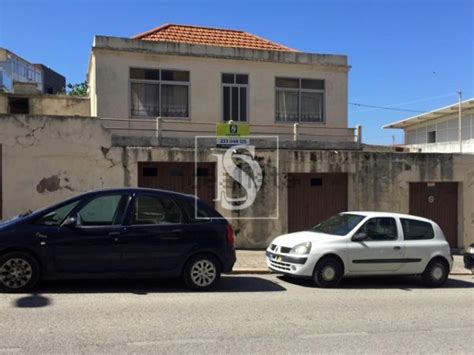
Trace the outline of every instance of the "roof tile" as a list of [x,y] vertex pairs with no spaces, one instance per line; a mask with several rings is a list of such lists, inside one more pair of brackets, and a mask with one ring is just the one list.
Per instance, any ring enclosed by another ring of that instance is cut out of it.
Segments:
[[163,42],[169,42],[216,46],[245,48],[263,50],[294,52],[297,51],[290,48],[270,41],[244,31],[203,27],[186,25],[166,24],[133,36],[132,39]]

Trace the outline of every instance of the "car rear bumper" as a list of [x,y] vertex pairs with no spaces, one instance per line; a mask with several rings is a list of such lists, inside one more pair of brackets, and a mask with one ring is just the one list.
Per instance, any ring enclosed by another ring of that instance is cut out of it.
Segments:
[[227,252],[224,258],[221,259],[222,265],[222,272],[224,273],[228,273],[232,272],[234,266],[236,262],[236,253],[234,249],[232,249]]
[[466,253],[465,255],[464,253],[463,259],[464,263],[464,267],[471,270],[474,269],[474,254]]

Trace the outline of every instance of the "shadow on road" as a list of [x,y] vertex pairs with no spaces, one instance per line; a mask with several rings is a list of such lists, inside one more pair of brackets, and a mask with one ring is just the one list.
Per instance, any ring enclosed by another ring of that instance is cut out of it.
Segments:
[[[399,289],[409,291],[413,289],[421,289],[425,288],[428,289],[422,282],[420,278],[407,276],[374,276],[370,277],[365,277],[349,278],[343,279],[337,289]],[[450,278],[442,288],[474,288],[474,280],[472,277],[468,280],[462,280]],[[315,287],[311,279],[302,279],[292,278],[285,276],[278,276],[278,279],[297,285],[305,287]]]
[[51,300],[47,297],[41,295],[37,293],[31,293],[33,294],[27,296],[21,297],[17,299],[13,302],[13,306],[19,308],[39,308],[48,306],[51,304]]
[[[153,293],[192,292],[187,290],[180,280],[172,279],[152,280],[148,279],[136,280],[75,280],[45,281],[38,285],[36,291],[43,294],[92,293],[130,293],[140,295],[145,295]],[[271,292],[286,291],[286,289],[279,284],[266,279],[254,276],[223,276],[218,284],[214,289],[205,292],[213,293],[228,292]]]

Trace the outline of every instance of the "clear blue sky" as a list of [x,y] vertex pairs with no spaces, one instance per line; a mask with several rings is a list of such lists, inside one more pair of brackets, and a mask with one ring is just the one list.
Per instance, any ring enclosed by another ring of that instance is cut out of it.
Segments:
[[[191,24],[244,30],[306,52],[341,54],[348,55],[352,68],[349,75],[349,102],[386,106],[392,104],[394,108],[425,111],[456,102],[456,90],[462,90],[465,97],[472,97],[474,88],[474,0],[387,0],[267,1],[143,1],[105,1],[0,0],[0,44],[28,60],[49,66],[66,76],[68,82],[76,83],[84,80],[92,41],[94,34],[127,37],[164,23]],[[399,143],[402,135],[398,130],[381,130],[383,124],[408,117],[413,113],[364,108],[349,105],[349,125],[363,124],[365,141],[372,143],[391,143],[391,135],[396,134]]]

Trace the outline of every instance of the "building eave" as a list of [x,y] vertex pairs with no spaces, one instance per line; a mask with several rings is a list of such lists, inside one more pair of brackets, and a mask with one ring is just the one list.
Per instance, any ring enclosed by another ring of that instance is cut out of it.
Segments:
[[[418,115],[412,116],[408,118],[388,124],[383,126],[384,129],[404,129],[408,127],[429,121],[440,118],[440,117],[455,113],[459,110],[459,103],[454,104],[437,109]],[[461,103],[461,109],[465,110],[474,108],[474,97],[466,100]]]

